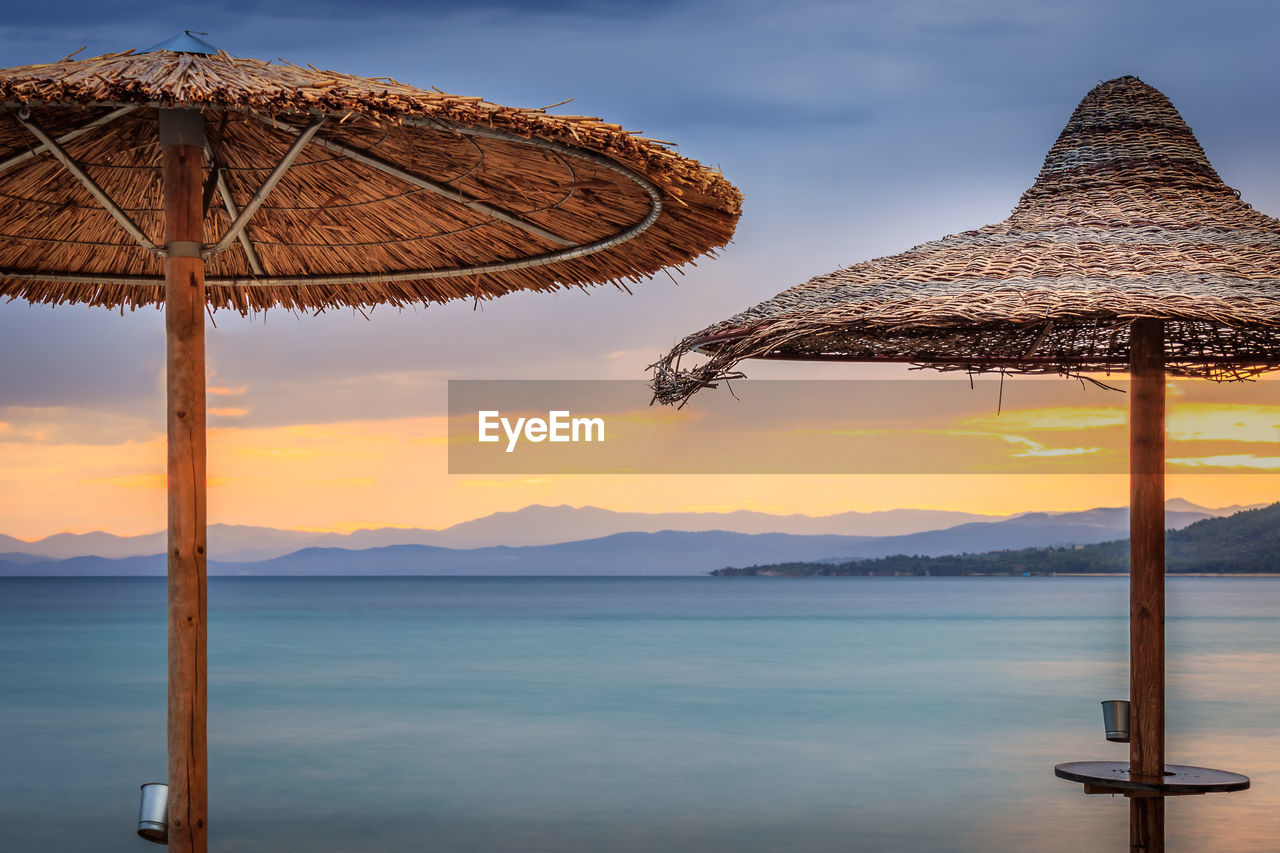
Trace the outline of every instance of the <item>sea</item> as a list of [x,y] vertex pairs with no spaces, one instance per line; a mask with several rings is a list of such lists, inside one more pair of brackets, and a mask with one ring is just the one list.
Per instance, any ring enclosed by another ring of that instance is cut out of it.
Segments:
[[[1127,696],[1127,581],[1123,578],[217,578],[209,580],[210,847],[217,851],[431,851],[435,853],[815,853],[858,851],[1011,853],[1126,849],[1128,802],[1054,777],[1055,763],[1127,759],[1127,746],[1105,742],[1099,701]],[[157,849],[135,835],[140,783],[165,779],[165,584],[154,578],[0,579],[0,849],[6,853],[123,853]],[[1174,578],[1168,581],[1168,755],[1170,762],[1226,769],[1253,777],[1249,791],[1168,800],[1169,851],[1280,851],[1280,579]]]

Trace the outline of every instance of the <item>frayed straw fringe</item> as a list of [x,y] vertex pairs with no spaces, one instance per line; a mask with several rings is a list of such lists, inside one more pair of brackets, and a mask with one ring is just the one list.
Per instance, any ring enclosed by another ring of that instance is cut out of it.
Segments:
[[[1080,374],[1128,369],[1128,324],[1139,318],[1164,318],[1170,373],[1227,380],[1248,377],[1280,366],[1280,222],[1253,209],[1219,179],[1189,128],[1163,94],[1130,76],[1099,85],[1081,102],[1046,159],[1036,183],[1004,222],[921,245],[898,255],[872,260],[813,278],[731,318],[688,336],[653,367],[655,398],[664,403],[681,403],[701,388],[742,375],[735,367],[747,358],[900,362],[950,370]],[[700,366],[681,368],[681,357],[696,350],[710,358]]]
[[[204,56],[160,51],[144,54],[127,53],[0,70],[0,102],[23,107],[54,137],[82,126],[123,104],[140,108],[66,145],[68,152],[156,244],[164,245],[156,109],[161,105],[203,109],[208,141],[237,206],[245,204],[314,113],[331,115],[318,134],[510,212],[576,246],[603,240],[645,219],[652,203],[644,190],[623,174],[587,160],[524,144],[521,139],[539,140],[599,154],[639,174],[657,187],[664,201],[659,219],[639,237],[603,251],[549,265],[477,275],[390,282],[210,285],[210,305],[246,313],[276,306],[299,310],[490,299],[515,291],[640,282],[666,266],[684,264],[729,242],[741,211],[741,195],[719,173],[650,140],[598,119],[499,106],[479,99],[421,90],[402,84],[219,54]],[[563,247],[313,144],[307,147],[250,222],[247,233],[268,277],[290,278],[447,269],[545,255]],[[61,165],[46,153],[0,174],[0,269],[23,277],[0,277],[0,296],[53,304],[71,302],[130,309],[163,303],[161,260],[138,246]],[[238,242],[208,262],[209,278],[254,279],[252,263]],[[0,116],[0,161],[37,143],[14,116]],[[27,279],[36,272],[141,277],[143,283],[67,282]],[[209,243],[222,235],[232,220],[215,192],[204,223]],[[466,135],[459,129],[492,129],[509,138]],[[254,117],[272,117],[275,129]]]

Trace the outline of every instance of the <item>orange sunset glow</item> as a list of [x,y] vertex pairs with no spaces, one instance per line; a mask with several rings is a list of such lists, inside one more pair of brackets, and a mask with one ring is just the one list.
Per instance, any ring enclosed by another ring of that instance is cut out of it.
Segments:
[[[698,474],[448,474],[448,419],[442,416],[250,427],[232,425],[245,415],[211,411],[209,477],[211,522],[339,532],[382,527],[443,527],[483,515],[538,504],[590,505],[639,512],[751,510],[816,515],[910,507],[1005,514],[1029,510],[1065,511],[1128,502],[1127,481],[1122,469],[1100,474],[1090,454],[1067,452],[1061,474],[1020,475],[1035,457],[1056,457],[1055,450],[1091,450],[1123,444],[1127,431],[1123,397],[1112,392],[1087,406],[1005,407],[998,415],[985,396],[974,395],[964,410],[943,415],[906,411],[886,427],[846,432],[872,436],[885,447],[928,448],[942,441],[975,464],[1000,473],[770,474]],[[127,536],[157,530],[165,517],[164,435],[139,420],[105,418],[92,443],[77,426],[93,420],[89,413],[27,410],[0,430],[0,510],[10,534],[30,540],[55,533],[100,529]],[[1184,383],[1172,384],[1169,431],[1171,461],[1168,494],[1209,506],[1271,502],[1280,498],[1280,481],[1271,477],[1280,407],[1261,404],[1270,388],[1266,382],[1246,386],[1190,388],[1192,397],[1230,397],[1238,402],[1178,402]],[[705,424],[706,412],[641,406],[609,419],[610,428],[646,437]],[[716,442],[733,442],[744,457],[760,447],[815,440],[802,413],[765,429],[715,434]],[[1048,386],[1067,396],[1075,387],[1068,382]],[[1017,401],[1019,386],[1011,379],[1005,394]],[[1207,459],[1218,467],[1194,468]]]

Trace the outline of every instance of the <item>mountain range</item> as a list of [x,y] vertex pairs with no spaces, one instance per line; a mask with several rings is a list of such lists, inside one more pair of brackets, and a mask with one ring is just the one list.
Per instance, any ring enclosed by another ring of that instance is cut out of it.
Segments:
[[[797,561],[715,570],[712,574],[723,577],[760,576],[791,576],[921,575],[938,576],[973,575],[1043,575],[1124,573],[1128,571],[1129,543],[1126,538],[1097,544],[995,551],[986,553],[931,556],[901,554],[874,559],[859,559],[834,563],[825,561]],[[1280,503],[1223,517],[1205,519],[1166,534],[1166,571],[1170,574],[1280,574]]]
[[[757,513],[615,513],[604,509],[532,506],[513,513],[499,513],[439,531],[388,529],[337,535],[212,524],[209,541],[233,547],[229,554],[211,543],[210,575],[702,575],[721,566],[797,561],[837,562],[902,554],[936,556],[1044,546],[1092,544],[1117,539],[1127,533],[1128,509],[1121,507],[997,517],[929,510],[897,510],[881,513],[846,513],[818,518]],[[162,533],[137,538],[97,534],[60,534],[35,543],[0,536],[0,575],[159,575],[164,573]],[[1237,511],[1240,507],[1208,509],[1175,498],[1166,504],[1166,525],[1173,529]],[[450,546],[405,540],[414,538],[461,543]],[[881,535],[850,534],[850,530],[877,530]],[[522,543],[475,545],[497,539]],[[739,529],[708,529],[709,525],[733,526]],[[786,530],[759,532],[760,528],[780,527]],[[691,529],[662,528],[675,523]]]
[[[401,545],[427,545],[460,550],[498,546],[533,546],[604,537],[625,532],[696,531],[718,530],[745,534],[782,533],[797,535],[901,535],[947,527],[969,522],[998,521],[1008,517],[945,510],[903,509],[875,512],[847,512],[828,516],[776,515],[755,511],[646,513],[614,511],[590,506],[578,507],[532,505],[516,511],[499,512],[441,529],[409,528],[362,529],[349,533],[299,531],[240,525],[210,524],[208,530],[209,551],[227,562],[265,561],[306,548],[339,548],[355,550]],[[0,556],[7,552],[61,559],[83,556],[115,558],[164,553],[167,533],[161,532],[124,537],[102,532],[80,534],[62,533],[29,542],[0,534]]]

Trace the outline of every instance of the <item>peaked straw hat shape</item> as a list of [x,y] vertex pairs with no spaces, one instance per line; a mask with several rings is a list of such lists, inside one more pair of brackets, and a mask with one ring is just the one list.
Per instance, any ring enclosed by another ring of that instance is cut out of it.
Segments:
[[[1170,374],[1224,379],[1259,373],[1280,365],[1280,222],[1253,209],[1219,178],[1188,126],[1165,96],[1133,76],[1099,84],[1081,101],[1046,158],[1036,182],[1005,221],[815,277],[737,315],[686,337],[654,369],[658,400],[676,403],[717,380],[735,376],[734,365],[747,358],[902,362],[955,370],[1068,373],[1128,368],[1130,324],[1139,319],[1163,319],[1167,369]],[[680,357],[696,349],[710,358],[693,369],[680,370]]]
[[[162,304],[163,210],[157,112],[174,106],[202,111],[208,176],[203,201],[209,306],[246,312],[276,306],[299,309],[486,299],[514,291],[637,281],[728,243],[740,211],[740,193],[717,172],[679,155],[667,145],[594,118],[501,106],[482,100],[295,65],[235,57],[189,35],[155,49],[0,70],[0,295],[45,303],[77,302],[114,307]],[[99,188],[99,195],[67,166],[68,161]]]

